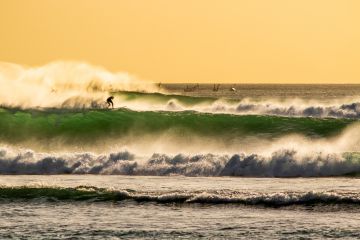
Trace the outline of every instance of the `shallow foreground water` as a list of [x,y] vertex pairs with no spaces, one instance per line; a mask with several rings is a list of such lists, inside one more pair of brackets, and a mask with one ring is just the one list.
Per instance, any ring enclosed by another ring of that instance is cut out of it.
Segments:
[[43,239],[111,239],[122,238],[145,239],[247,239],[251,238],[266,239],[320,239],[341,237],[345,239],[360,238],[360,187],[360,179],[350,178],[305,178],[283,179],[269,178],[185,177],[179,176],[161,177],[78,175],[62,175],[50,176],[19,175],[17,176],[0,176],[0,207],[0,238]]

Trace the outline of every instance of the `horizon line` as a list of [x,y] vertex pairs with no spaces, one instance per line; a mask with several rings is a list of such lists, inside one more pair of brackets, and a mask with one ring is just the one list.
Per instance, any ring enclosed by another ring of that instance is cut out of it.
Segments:
[[229,82],[223,83],[215,82],[209,83],[191,82],[185,83],[187,82],[152,82],[155,84],[196,84],[221,84],[225,85],[223,84],[246,85],[360,85],[360,81],[359,83],[239,83]]

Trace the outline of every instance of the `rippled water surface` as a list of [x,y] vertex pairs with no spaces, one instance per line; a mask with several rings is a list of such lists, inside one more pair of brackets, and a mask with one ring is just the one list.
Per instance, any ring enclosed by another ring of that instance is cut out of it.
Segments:
[[[95,176],[91,175],[58,175],[54,176],[0,176],[1,187],[0,198],[0,238],[67,239],[105,239],[122,238],[145,239],[225,239],[247,239],[251,238],[270,239],[297,239],[304,238],[319,239],[340,237],[350,239],[359,238],[360,216],[360,179],[346,178],[310,178],[304,179],[240,178],[164,177]],[[88,197],[79,197],[73,192],[66,192],[62,195],[55,191],[46,192],[46,189],[78,190],[80,185],[90,193],[105,191],[130,194],[129,196],[142,196],[142,198],[102,198],[95,194]],[[213,201],[178,201],[184,195],[194,197],[204,196]],[[329,196],[350,195],[353,201],[330,200],[323,195]],[[248,202],[227,202],[223,200],[240,196],[244,196],[253,199]],[[299,202],[295,200],[295,195],[308,196]],[[257,199],[270,197],[272,202],[256,201]],[[33,195],[29,189],[41,189]],[[150,195],[154,198],[143,198]],[[20,190],[13,194],[14,189]]]

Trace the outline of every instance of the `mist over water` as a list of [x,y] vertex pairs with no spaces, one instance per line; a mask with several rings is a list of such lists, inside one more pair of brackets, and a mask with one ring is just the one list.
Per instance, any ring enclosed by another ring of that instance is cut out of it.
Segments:
[[103,105],[110,92],[115,91],[154,91],[152,84],[141,81],[126,72],[112,73],[101,67],[95,66],[82,62],[75,62],[57,61],[38,67],[27,67],[15,64],[0,62],[0,85],[2,86],[0,92],[0,105],[4,106],[28,108],[34,108],[55,107],[59,108],[68,107],[74,108],[95,107],[99,105]]

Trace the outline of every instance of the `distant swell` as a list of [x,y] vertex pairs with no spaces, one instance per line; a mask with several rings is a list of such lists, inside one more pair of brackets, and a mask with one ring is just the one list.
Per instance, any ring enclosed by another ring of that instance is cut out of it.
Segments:
[[301,153],[294,150],[289,150],[285,149],[276,151],[268,156],[264,156],[257,154],[236,154],[232,156],[209,154],[187,155],[180,154],[176,155],[154,154],[146,159],[140,158],[126,151],[100,155],[89,153],[53,154],[35,153],[32,151],[26,151],[14,152],[5,148],[0,151],[0,174],[103,174],[136,175],[166,176],[171,175],[198,176],[236,176],[259,177],[313,177],[342,176],[347,175],[352,176],[356,176],[360,174],[360,153],[346,153],[342,154],[330,153]]
[[201,112],[214,113],[222,113],[244,115],[269,115],[293,117],[297,117],[336,118],[360,118],[360,103],[358,102],[334,105],[314,104],[306,104],[302,103],[298,105],[292,104],[272,102],[270,99],[269,101],[257,103],[258,102],[244,102],[240,101],[239,103],[227,103],[223,101],[216,101],[209,105],[187,107],[172,101],[168,102],[165,110],[193,110]]
[[360,204],[360,194],[356,192],[299,192],[258,193],[248,192],[217,191],[209,192],[138,192],[126,190],[115,190],[103,188],[99,188],[90,186],[80,186],[72,188],[37,186],[24,186],[12,187],[2,186],[0,189],[0,200],[25,199],[29,200],[36,199],[41,199],[61,201],[116,201],[131,200],[139,202],[176,203],[183,203],[222,204],[239,204],[254,205],[277,206],[302,205],[311,204]]
[[236,108],[236,112],[246,114],[263,114],[274,115],[289,116],[312,117],[319,117],[324,118],[324,117],[347,118],[360,118],[360,103],[356,102],[357,103],[343,104],[336,106],[323,106],[319,105],[309,106],[298,106],[292,105],[288,106],[284,106],[273,104],[239,104]]
[[158,93],[118,92],[117,97],[121,99],[121,105],[137,111],[194,111],[206,113],[217,113],[243,115],[270,115],[292,117],[338,118],[360,118],[360,104],[359,99],[341,99],[331,102],[322,102],[317,100],[313,100],[308,102],[300,99],[294,100],[289,99],[282,101],[274,99],[268,99],[259,101],[255,101],[250,99],[233,100],[199,97],[193,97],[177,95],[169,95]]

